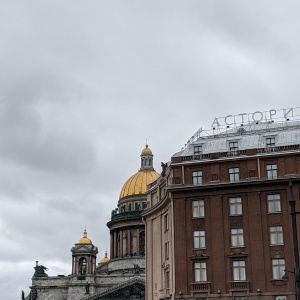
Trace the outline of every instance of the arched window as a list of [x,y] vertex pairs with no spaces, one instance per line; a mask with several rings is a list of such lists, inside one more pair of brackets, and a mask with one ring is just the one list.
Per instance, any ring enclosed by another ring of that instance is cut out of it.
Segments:
[[86,275],[87,271],[87,261],[83,256],[81,259],[80,257],[79,264],[79,271],[80,275]]

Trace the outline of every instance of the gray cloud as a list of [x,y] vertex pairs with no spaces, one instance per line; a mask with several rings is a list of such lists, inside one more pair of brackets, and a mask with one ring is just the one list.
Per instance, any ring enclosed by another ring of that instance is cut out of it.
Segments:
[[209,129],[215,117],[238,113],[298,106],[300,65],[298,1],[208,1],[96,1],[36,1],[26,2],[14,0],[0,4],[0,236],[3,243],[0,252],[0,268],[7,271],[0,276],[0,295],[7,300],[19,298],[22,288],[27,294],[36,259],[47,266],[51,275],[70,273],[70,249],[81,237],[83,229],[87,225],[88,235],[99,248],[99,260],[109,246],[109,234],[106,225],[110,217],[110,211],[116,206],[121,188],[126,179],[139,169],[139,155],[147,140],[154,154],[156,170],[160,172],[160,162],[169,160],[199,128]]

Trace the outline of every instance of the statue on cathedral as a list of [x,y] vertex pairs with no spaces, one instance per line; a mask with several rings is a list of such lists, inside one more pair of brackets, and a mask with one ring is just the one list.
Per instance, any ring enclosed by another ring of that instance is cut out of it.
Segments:
[[140,272],[140,268],[138,264],[134,264],[134,274],[139,274]]
[[114,208],[116,209],[112,210],[111,214],[111,218],[112,217],[118,214],[118,208]]
[[37,300],[37,292],[36,288],[33,288],[30,293],[29,296],[29,300]]
[[49,269],[44,266],[40,265],[38,265],[38,261],[36,261],[36,266],[34,267],[35,271],[34,275],[32,276],[35,277],[48,277],[48,275],[44,272],[48,270]]
[[167,163],[165,163],[161,162],[162,171],[161,174],[162,177],[165,177],[166,173],[167,165]]
[[89,294],[90,285],[89,282],[86,282],[86,286],[85,287],[86,293],[84,294]]
[[23,290],[22,289],[21,298],[23,300],[25,300],[25,294]]
[[87,270],[86,266],[87,267],[86,259],[85,258],[81,258],[79,262],[79,267],[80,275],[86,275]]

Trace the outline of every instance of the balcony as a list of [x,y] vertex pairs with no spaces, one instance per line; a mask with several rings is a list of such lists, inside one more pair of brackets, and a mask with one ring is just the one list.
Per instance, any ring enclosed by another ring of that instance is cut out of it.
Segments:
[[138,210],[136,211],[131,211],[119,213],[112,214],[111,219],[112,220],[127,219],[132,217],[136,218],[134,217],[139,217],[141,214],[142,210]]
[[233,282],[229,282],[229,290],[232,291],[249,291],[250,289],[250,282],[248,281],[231,281]]
[[192,283],[191,286],[191,291],[194,292],[210,292],[210,282],[200,282],[198,283]]
[[170,289],[168,288],[163,289],[159,290],[159,299],[165,299],[163,300],[168,299],[169,299],[171,298],[170,293]]

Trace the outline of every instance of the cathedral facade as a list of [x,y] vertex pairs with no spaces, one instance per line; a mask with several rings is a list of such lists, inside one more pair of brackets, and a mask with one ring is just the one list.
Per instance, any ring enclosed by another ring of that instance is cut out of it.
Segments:
[[147,198],[145,193],[148,185],[151,181],[155,180],[159,175],[153,168],[153,154],[147,144],[141,154],[141,163],[139,171],[130,177],[125,183],[121,190],[117,208],[112,211],[111,219],[107,224],[110,231],[110,259],[105,252],[105,257],[97,264],[97,259],[98,249],[88,237],[87,231],[85,229],[82,237],[71,249],[72,257],[71,274],[67,276],[62,275],[54,276],[48,276],[46,267],[36,264],[29,295],[25,296],[24,292],[22,292],[22,299],[31,300],[85,300],[118,299],[122,300],[133,299],[145,300],[145,228],[142,220],[141,213],[147,206]]

